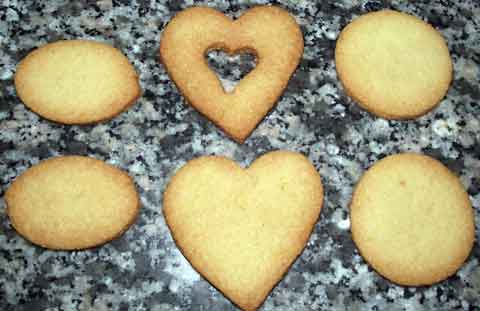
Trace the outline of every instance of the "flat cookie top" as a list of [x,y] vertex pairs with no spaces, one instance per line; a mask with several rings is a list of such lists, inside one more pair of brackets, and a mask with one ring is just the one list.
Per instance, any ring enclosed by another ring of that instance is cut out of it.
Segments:
[[139,97],[141,92],[136,72],[126,57],[118,50],[111,46],[99,42],[80,40],[64,40],[42,46],[26,56],[18,66],[15,76],[15,85],[18,95],[27,107],[42,116],[50,120],[67,124],[85,124],[110,119],[127,108]]
[[105,243],[121,235],[134,221],[139,211],[139,198],[132,179],[124,172],[99,160],[91,158],[78,156],[66,156],[45,160],[27,170],[15,180],[5,194],[5,198],[7,205],[7,213],[14,228],[24,237],[34,243],[47,248],[68,250],[89,248]]
[[351,229],[354,240],[361,254],[372,267],[385,277],[399,284],[413,286],[433,284],[450,276],[463,264],[472,249],[474,240],[474,218],[470,200],[459,179],[437,160],[423,155],[406,153],[387,157],[373,165],[362,177],[356,187],[351,204]]
[[303,249],[318,218],[323,202],[323,189],[319,174],[306,157],[297,153],[282,151],[268,153],[260,157],[247,169],[243,169],[229,159],[211,156],[194,159],[181,168],[172,179],[164,194],[164,214],[175,241],[192,265],[216,287],[236,304],[246,310],[256,310]]
[[441,34],[428,24],[411,15],[390,10],[384,10],[364,15],[354,20],[343,29],[337,41],[335,53],[335,62],[338,75],[347,93],[363,108],[379,116],[390,119],[410,119],[423,115],[435,107],[445,95],[452,79],[452,63],[447,45]]
[[[248,10],[240,17],[234,21],[220,12],[206,7],[195,7],[184,10],[175,16],[163,31],[160,46],[160,57],[173,81],[192,106],[212,121],[238,142],[243,142],[273,106],[281,95],[298,64],[303,53],[303,37],[299,26],[293,17],[284,9],[273,6],[258,6]],[[257,66],[239,82],[231,93],[225,92],[219,79],[209,67],[204,55],[211,49],[222,49],[229,53],[251,52],[257,56]]]

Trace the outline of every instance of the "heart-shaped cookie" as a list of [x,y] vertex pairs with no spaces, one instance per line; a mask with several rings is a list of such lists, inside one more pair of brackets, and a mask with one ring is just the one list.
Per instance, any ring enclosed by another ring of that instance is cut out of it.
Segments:
[[260,306],[271,290],[280,280],[297,257],[302,251],[317,220],[323,203],[323,188],[319,174],[306,157],[298,153],[286,151],[276,151],[265,154],[258,159],[247,169],[240,168],[235,162],[222,157],[210,156],[200,157],[189,162],[177,172],[170,182],[164,194],[163,210],[167,223],[178,246],[194,268],[237,305],[245,310],[254,310]]
[[[184,10],[174,17],[164,30],[160,44],[160,57],[170,76],[191,105],[212,121],[238,142],[243,142],[273,106],[287,85],[290,77],[296,68],[303,53],[303,39],[301,31],[294,18],[284,9],[271,6],[258,6],[247,11],[241,17],[234,21],[214,9],[203,7],[196,7]],[[232,92],[225,92],[218,78],[208,66],[204,55],[213,49],[221,49],[231,54],[249,51],[257,56],[257,66],[248,75],[241,80]]]

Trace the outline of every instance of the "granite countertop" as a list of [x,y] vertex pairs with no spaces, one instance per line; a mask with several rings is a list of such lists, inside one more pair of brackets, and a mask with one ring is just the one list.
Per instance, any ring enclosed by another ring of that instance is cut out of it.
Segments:
[[[287,149],[305,153],[322,175],[326,196],[322,213],[305,250],[263,305],[263,310],[480,310],[480,247],[477,241],[468,260],[457,274],[445,281],[430,287],[410,288],[396,286],[375,273],[360,256],[353,243],[349,231],[348,206],[353,187],[365,169],[384,156],[404,151],[423,152],[440,160],[461,177],[475,209],[476,223],[480,225],[480,7],[478,1],[363,1],[359,0],[321,1],[284,0],[274,2],[288,9],[301,25],[305,40],[305,51],[298,69],[277,106],[242,145],[235,143],[186,104],[157,58],[162,30],[173,15],[181,9],[194,5],[194,1],[10,1],[0,3],[0,198],[17,175],[39,161],[53,156],[71,154],[87,155],[104,160],[125,170],[134,178],[141,196],[142,209],[136,223],[119,239],[98,248],[76,252],[50,251],[34,246],[17,235],[6,216],[4,199],[0,199],[0,310],[235,310],[234,306],[193,270],[174,244],[162,215],[162,193],[169,179],[178,168],[192,158],[211,154],[228,156],[246,166],[265,151]],[[413,121],[388,121],[374,116],[358,108],[345,94],[336,76],[333,57],[336,38],[343,27],[354,17],[386,6],[417,15],[433,24],[446,37],[454,63],[455,77],[447,95],[438,108],[425,116]],[[13,80],[16,64],[33,48],[56,40],[75,38],[94,39],[114,45],[125,53],[138,71],[144,94],[132,108],[108,122],[86,126],[67,126],[46,121],[27,109],[16,96]],[[227,80],[239,78],[252,67],[252,57],[236,57],[230,66],[219,53],[211,53],[208,61]],[[236,17],[255,1],[195,1],[195,5],[208,5]],[[478,225],[475,238],[480,239]]]

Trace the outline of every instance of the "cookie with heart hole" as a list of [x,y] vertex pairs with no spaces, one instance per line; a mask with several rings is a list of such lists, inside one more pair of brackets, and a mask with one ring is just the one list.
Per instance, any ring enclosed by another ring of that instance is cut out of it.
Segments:
[[[171,20],[163,32],[160,44],[160,58],[172,80],[190,104],[214,123],[237,142],[242,143],[251,133],[257,125],[273,107],[286,87],[300,60],[303,53],[303,37],[299,26],[291,15],[282,8],[271,6],[259,6],[248,10],[239,18],[234,21],[220,12],[207,7],[193,7],[180,12]],[[230,54],[247,52],[252,53],[257,57],[257,66],[240,81],[232,92],[226,92],[217,76],[209,67],[205,59],[206,52],[220,48]]]
[[274,286],[278,283],[305,246],[319,215],[323,202],[323,190],[320,175],[306,157],[298,153],[286,151],[274,151],[266,154],[257,159],[249,168],[242,168],[230,159],[217,156],[205,156],[190,161],[173,176],[164,193],[163,212],[175,242],[195,269],[234,303],[244,310],[256,310],[263,302]]

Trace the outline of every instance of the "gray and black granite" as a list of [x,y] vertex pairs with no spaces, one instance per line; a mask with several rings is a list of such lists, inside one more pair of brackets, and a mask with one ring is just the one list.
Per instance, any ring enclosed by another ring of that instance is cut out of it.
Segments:
[[[242,146],[235,143],[187,104],[159,62],[158,53],[162,30],[176,12],[194,5],[208,5],[235,17],[256,4],[271,1],[107,1],[23,1],[7,0],[0,3],[0,197],[20,173],[39,161],[53,156],[72,154],[86,155],[104,160],[125,170],[134,178],[141,196],[142,209],[136,223],[119,239],[95,249],[71,252],[45,250],[33,245],[16,234],[5,213],[5,202],[0,198],[0,310],[235,310],[234,306],[192,269],[175,245],[162,215],[162,193],[169,179],[179,167],[195,157],[212,154],[231,157],[245,166],[269,150],[286,149],[305,153],[321,173],[326,193],[324,208],[305,250],[265,302],[261,310],[480,310],[480,247],[477,241],[470,256],[458,273],[445,281],[429,287],[408,288],[395,285],[375,273],[360,256],[352,241],[349,229],[348,206],[353,187],[363,172],[376,161],[388,155],[408,151],[425,153],[438,159],[460,176],[474,206],[477,225],[480,221],[480,7],[479,1],[361,1],[319,1],[285,0],[272,2],[291,12],[301,26],[305,40],[305,51],[299,67],[277,105]],[[454,63],[454,80],[446,96],[437,109],[418,119],[410,121],[387,121],[363,111],[346,95],[337,78],[333,58],[336,39],[340,31],[353,17],[382,8],[392,8],[413,14],[433,24],[446,37]],[[88,126],[68,126],[47,121],[26,108],[16,95],[13,80],[16,65],[27,53],[48,42],[75,38],[91,39],[109,43],[125,52],[139,73],[143,95],[133,107],[110,121]],[[229,58],[215,51],[207,60],[229,87],[254,66],[254,57],[246,55]],[[478,225],[475,238],[480,239]]]

